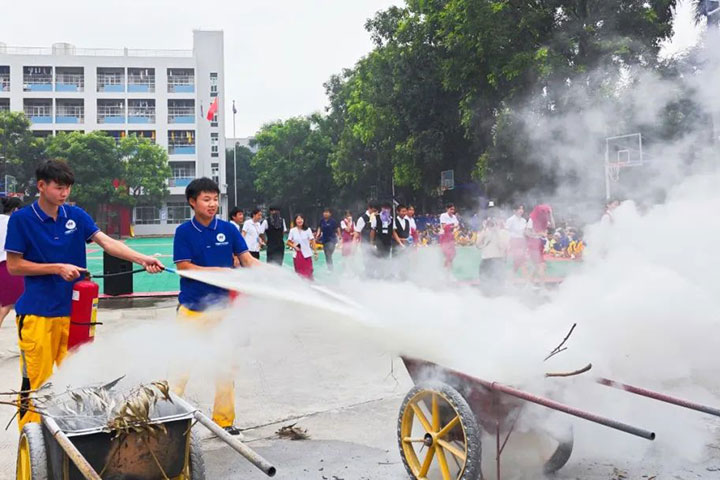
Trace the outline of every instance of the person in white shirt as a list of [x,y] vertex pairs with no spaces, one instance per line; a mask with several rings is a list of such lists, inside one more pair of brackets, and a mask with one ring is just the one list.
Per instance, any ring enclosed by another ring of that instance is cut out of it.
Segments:
[[605,226],[612,225],[614,223],[613,212],[620,204],[620,202],[616,200],[611,200],[606,204],[606,208],[600,223]]
[[451,270],[456,253],[455,244],[455,232],[459,227],[459,221],[456,215],[456,207],[451,203],[446,206],[446,212],[440,215],[441,234],[439,239],[445,259],[444,265],[446,269]]
[[370,244],[371,221],[378,211],[378,206],[374,203],[370,203],[365,213],[359,217],[355,224],[354,235],[356,239],[361,241],[366,244]]
[[346,211],[343,219],[340,224],[341,233],[342,249],[342,256],[346,257],[351,255],[353,250],[353,245],[355,234],[355,225],[352,219],[351,211]]
[[510,245],[509,232],[505,230],[501,227],[502,223],[501,220],[490,217],[484,223],[483,229],[479,232],[476,245],[481,251],[481,262],[479,268],[480,286],[486,293],[493,294],[499,293],[504,285],[506,274],[506,259]]
[[10,215],[19,209],[22,204],[19,198],[13,197],[9,198],[1,198],[2,202],[0,205],[0,327],[7,315],[13,309],[14,305],[24,290],[24,282],[22,276],[18,276],[10,275],[7,268],[7,253],[4,249]]
[[236,227],[241,232],[244,222],[244,212],[240,209],[238,207],[234,207],[230,212],[230,221],[232,225]]
[[262,218],[262,214],[261,210],[256,208],[251,213],[251,218],[244,222],[243,227],[241,232],[249,249],[250,254],[258,260],[260,257],[260,250],[265,245],[264,230],[261,222]]
[[527,253],[527,245],[525,233],[527,226],[527,222],[524,216],[524,207],[521,203],[513,206],[514,214],[505,221],[505,228],[508,232],[510,245],[510,255],[513,260],[513,272],[522,271],[523,277],[527,278],[527,269],[526,265]]
[[316,255],[316,249],[315,240],[312,231],[308,227],[303,215],[299,214],[295,218],[295,226],[290,231],[288,236],[287,245],[294,250],[294,267],[297,274],[309,280],[313,280],[313,256]]

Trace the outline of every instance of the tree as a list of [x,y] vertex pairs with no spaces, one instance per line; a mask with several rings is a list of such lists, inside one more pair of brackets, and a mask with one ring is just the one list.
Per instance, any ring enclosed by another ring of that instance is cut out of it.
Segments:
[[0,176],[4,185],[5,175],[14,176],[17,182],[17,191],[29,194],[34,194],[35,185],[33,180],[36,168],[42,160],[45,148],[43,139],[35,137],[30,129],[30,124],[24,114],[19,112],[0,112]]
[[[168,180],[173,176],[169,165],[167,151],[162,147],[152,143],[149,139],[132,135],[122,139],[117,146],[124,168],[119,180],[127,186],[128,204],[133,206],[137,204],[152,205],[159,205],[169,193],[167,186]],[[125,189],[119,189],[119,196],[124,195]]]
[[250,163],[256,174],[255,184],[261,200],[270,203],[284,203],[293,214],[303,209],[311,212],[331,201],[334,195],[333,180],[328,161],[332,146],[325,119],[320,114],[308,117],[297,117],[264,125],[254,138],[253,146],[258,146],[258,151],[252,158]]
[[[231,207],[236,206],[243,208],[254,206],[258,203],[258,193],[254,184],[256,175],[251,163],[254,154],[250,149],[244,146],[236,146],[236,155],[237,173],[234,172],[234,156],[235,152],[231,149],[226,149],[226,161],[228,204]],[[235,181],[237,181],[237,187],[238,197],[236,201],[235,197]]]
[[125,171],[124,164],[115,140],[102,132],[97,131],[85,134],[80,132],[62,133],[48,139],[47,154],[50,158],[64,159],[74,171],[75,179],[71,199],[89,212],[93,217],[97,213],[100,205],[123,200],[122,193],[113,186],[113,180],[122,178]]

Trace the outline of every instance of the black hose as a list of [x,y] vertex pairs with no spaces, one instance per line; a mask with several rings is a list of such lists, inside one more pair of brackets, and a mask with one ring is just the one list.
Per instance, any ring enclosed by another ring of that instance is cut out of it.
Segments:
[[126,271],[113,273],[103,274],[102,275],[90,274],[90,278],[105,278],[118,276],[123,275],[140,273],[145,271],[145,268],[140,268],[130,271]]

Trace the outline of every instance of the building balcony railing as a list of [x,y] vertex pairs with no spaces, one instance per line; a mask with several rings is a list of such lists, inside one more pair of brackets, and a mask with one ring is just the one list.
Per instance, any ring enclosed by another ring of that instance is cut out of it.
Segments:
[[180,124],[181,123],[186,124],[190,124],[195,123],[195,109],[191,107],[171,107],[168,111],[168,123]]
[[34,91],[47,92],[52,91],[52,75],[40,74],[25,74],[23,78],[24,87],[24,91]]
[[168,92],[173,93],[194,93],[195,91],[194,77],[184,78],[169,77],[168,80]]
[[193,144],[168,144],[168,153],[171,155],[191,155],[196,153],[196,146]]
[[84,91],[84,78],[83,74],[57,74],[55,82],[55,90],[59,92],[80,92]]
[[120,74],[99,74],[97,81],[97,92],[125,92],[125,86],[124,75]]
[[56,115],[55,122],[58,123],[69,124],[73,124],[84,123],[84,108],[79,106],[68,106],[66,107],[58,107],[56,111]]
[[26,117],[34,124],[53,123],[52,114],[52,107],[50,106],[45,107],[41,106],[33,106],[31,107],[26,107],[24,110]]
[[130,109],[128,113],[128,123],[155,123],[156,119],[155,110],[153,109]]
[[116,107],[104,107],[98,109],[98,115],[97,122],[105,124],[112,124],[125,123],[125,112],[124,108]]
[[144,76],[128,75],[128,84],[127,91],[131,93],[151,93],[155,91],[155,76]]
[[173,178],[169,179],[168,184],[169,187],[187,187],[189,184],[194,178],[194,176],[190,177],[185,177]]

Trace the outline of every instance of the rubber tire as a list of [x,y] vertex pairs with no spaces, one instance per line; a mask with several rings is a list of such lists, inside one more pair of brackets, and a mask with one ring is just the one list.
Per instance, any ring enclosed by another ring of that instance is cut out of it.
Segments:
[[190,438],[190,443],[189,462],[190,480],[206,480],[204,457],[199,436],[194,433],[194,431],[191,431]]
[[442,382],[424,382],[415,386],[408,392],[403,401],[399,411],[397,429],[398,445],[402,462],[411,478],[417,480],[410,467],[405,457],[402,442],[402,419],[409,402],[418,392],[426,390],[435,391],[443,394],[448,400],[461,418],[461,422],[464,427],[468,446],[468,454],[465,469],[460,480],[477,480],[482,477],[481,464],[481,431],[476,418],[464,397],[452,387]]
[[550,459],[546,463],[543,468],[544,474],[553,474],[562,468],[569,460],[573,451],[574,441],[573,432],[571,428],[569,439],[563,442],[560,442],[556,450]]
[[48,463],[45,440],[42,425],[38,423],[28,423],[22,428],[21,436],[27,439],[30,460],[31,476],[31,480],[46,480],[49,478],[48,473]]

